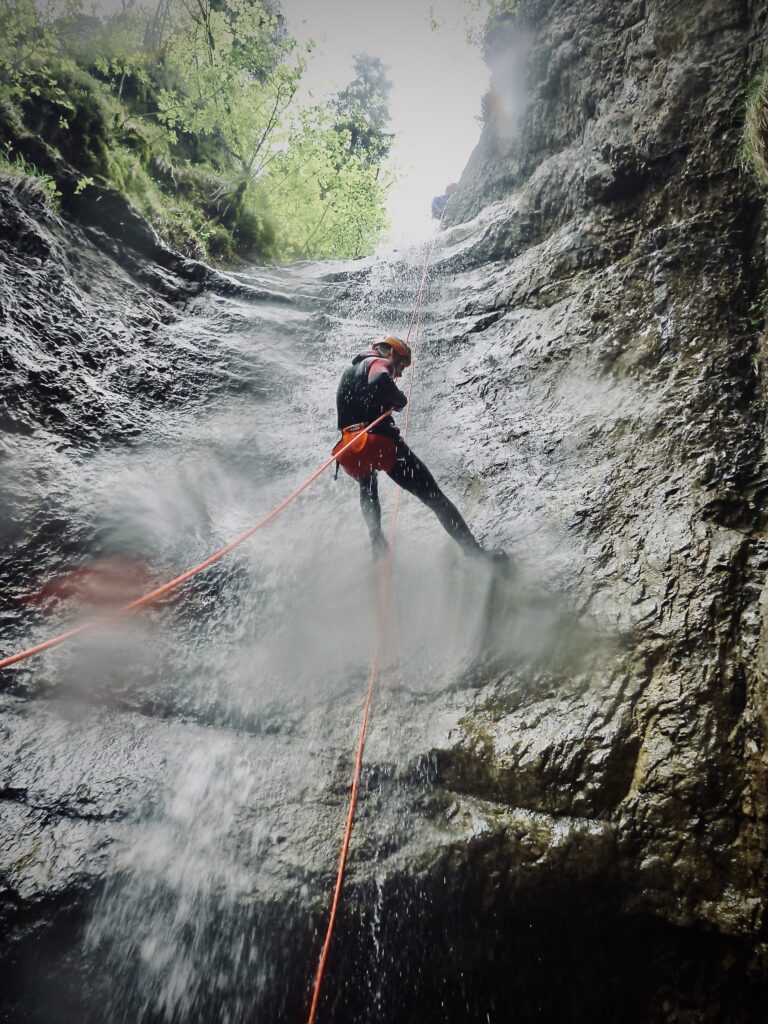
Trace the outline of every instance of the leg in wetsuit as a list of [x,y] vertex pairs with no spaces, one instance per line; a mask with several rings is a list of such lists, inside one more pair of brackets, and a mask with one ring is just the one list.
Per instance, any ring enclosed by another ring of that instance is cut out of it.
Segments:
[[[392,480],[405,490],[414,495],[433,511],[444,528],[468,553],[479,553],[483,551],[456,507],[442,492],[429,470],[405,443],[402,439],[397,438],[397,461],[388,474]],[[375,470],[368,476],[359,480],[361,508],[375,549],[379,550],[387,545],[381,530],[381,511],[378,496],[377,474]]]
[[381,510],[378,493],[377,471],[373,470],[370,475],[359,479],[360,493],[360,503],[363,516],[369,531],[374,550],[376,553],[386,550],[387,544],[381,529]]

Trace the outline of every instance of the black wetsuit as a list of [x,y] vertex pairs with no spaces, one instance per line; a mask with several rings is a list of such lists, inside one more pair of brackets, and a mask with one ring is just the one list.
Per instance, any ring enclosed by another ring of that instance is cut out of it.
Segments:
[[[371,350],[353,357],[352,364],[342,375],[337,391],[337,425],[340,430],[355,424],[369,424],[390,409],[402,410],[407,405],[407,397],[395,384],[391,371],[391,365],[376,352]],[[389,416],[370,431],[397,439],[400,434],[393,417]]]
[[[357,355],[342,376],[337,393],[338,428],[342,429],[355,424],[372,422],[389,408],[404,409],[407,399],[394,382],[391,365],[373,350]],[[403,441],[391,415],[371,431],[392,437],[396,444],[396,463],[387,473],[395,483],[418,498],[433,511],[450,536],[472,554],[482,550],[458,510],[440,489],[429,470]],[[361,508],[375,549],[385,544],[381,527],[381,510],[378,495],[377,472],[373,471],[370,475],[359,480]]]

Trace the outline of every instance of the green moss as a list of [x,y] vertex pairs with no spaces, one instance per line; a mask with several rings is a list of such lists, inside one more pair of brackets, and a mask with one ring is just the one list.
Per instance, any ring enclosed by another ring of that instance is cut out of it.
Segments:
[[206,240],[208,254],[213,260],[224,263],[232,261],[235,257],[234,244],[233,238],[230,232],[219,226],[214,226],[208,233]]
[[103,86],[80,68],[63,64],[55,68],[31,72],[27,77],[25,95],[20,104],[24,124],[27,130],[39,136],[60,153],[63,160],[85,173],[106,177],[112,136],[112,118],[107,96],[103,95]]

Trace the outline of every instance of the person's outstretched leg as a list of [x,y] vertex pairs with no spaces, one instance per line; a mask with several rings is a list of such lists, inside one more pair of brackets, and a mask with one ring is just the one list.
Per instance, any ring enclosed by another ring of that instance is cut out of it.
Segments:
[[460,513],[450,500],[444,495],[428,469],[402,440],[398,438],[397,447],[397,460],[394,467],[387,472],[390,478],[401,487],[418,498],[433,511],[444,528],[468,553],[482,553],[484,549],[479,545]]
[[379,554],[387,549],[387,543],[381,528],[381,509],[378,494],[377,472],[374,470],[369,476],[359,479],[360,493],[360,502],[362,513],[369,531],[374,552]]

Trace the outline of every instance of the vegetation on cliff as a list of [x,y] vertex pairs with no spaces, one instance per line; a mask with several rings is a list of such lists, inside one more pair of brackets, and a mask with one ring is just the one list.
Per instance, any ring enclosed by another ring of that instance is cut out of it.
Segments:
[[127,195],[169,243],[189,255],[226,260],[243,253],[278,259],[364,256],[372,251],[385,225],[384,201],[391,176],[386,164],[392,137],[387,133],[389,84],[380,61],[364,55],[357,57],[356,78],[334,100],[301,103],[299,86],[311,52],[291,38],[274,0],[163,0],[152,10],[124,0],[122,10],[101,17],[84,13],[80,0],[52,0],[45,8],[25,0],[0,0],[0,157],[9,173],[36,173],[48,191],[81,192],[110,185]]
[[745,160],[752,169],[763,186],[768,185],[768,67],[757,76],[747,96],[743,142],[743,152]]

